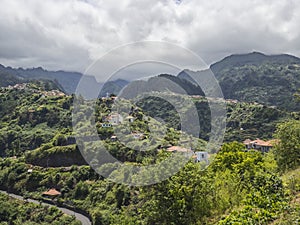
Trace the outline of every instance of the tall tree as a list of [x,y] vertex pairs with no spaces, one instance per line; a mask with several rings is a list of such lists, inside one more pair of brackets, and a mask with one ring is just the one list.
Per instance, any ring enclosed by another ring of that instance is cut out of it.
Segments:
[[280,171],[284,171],[297,168],[300,164],[300,121],[296,120],[291,120],[280,124],[277,128],[277,130],[275,135],[279,140],[274,149],[275,157],[278,164]]

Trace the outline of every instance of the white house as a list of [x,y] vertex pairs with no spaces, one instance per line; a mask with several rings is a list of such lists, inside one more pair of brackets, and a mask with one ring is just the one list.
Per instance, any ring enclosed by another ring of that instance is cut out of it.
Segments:
[[110,115],[109,114],[108,119],[109,123],[113,125],[118,125],[123,122],[123,118],[120,114],[116,113],[114,113]]
[[144,138],[144,134],[139,132],[135,132],[137,131],[131,133],[133,138],[136,139],[143,139]]
[[129,116],[125,118],[130,122],[128,123],[133,123],[135,119],[133,116]]
[[208,162],[209,156],[208,152],[200,151],[199,152],[195,152],[196,156],[196,162],[200,162],[205,161],[207,164]]

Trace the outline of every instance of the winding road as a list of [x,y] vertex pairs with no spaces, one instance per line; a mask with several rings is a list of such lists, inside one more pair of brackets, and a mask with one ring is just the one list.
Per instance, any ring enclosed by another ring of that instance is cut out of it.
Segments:
[[[56,207],[64,213],[68,215],[75,216],[77,220],[79,220],[82,224],[83,225],[92,225],[92,224],[88,217],[85,216],[81,214],[75,212],[71,210],[65,208],[59,207],[58,206],[42,202],[41,204],[45,206],[54,206]],[[13,198],[21,200],[24,200],[24,198],[21,196],[9,193],[8,193],[5,191],[0,190],[0,192],[8,195]],[[40,202],[32,199],[26,199],[29,202],[36,204],[40,204]]]

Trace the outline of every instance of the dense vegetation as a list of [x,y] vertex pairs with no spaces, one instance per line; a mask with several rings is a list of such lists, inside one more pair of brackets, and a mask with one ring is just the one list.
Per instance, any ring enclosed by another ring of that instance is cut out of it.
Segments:
[[118,93],[128,82],[124,80],[118,79],[114,81],[110,81],[106,82],[103,86],[103,83],[98,83],[94,77],[81,74],[77,72],[53,71],[49,71],[44,69],[40,67],[36,68],[25,69],[21,68],[15,69],[17,68],[6,67],[0,64],[0,86],[3,87],[16,84],[22,82],[40,80],[44,80],[51,81],[60,87],[60,89],[64,90],[66,93],[71,94],[75,93],[78,84],[80,80],[84,76],[85,81],[89,83],[93,87],[97,88],[103,87],[101,92],[99,96],[106,96],[106,92],[113,93]]
[[69,168],[48,168],[32,167],[33,173],[26,172],[30,166],[26,164],[21,159],[4,159],[0,161],[0,188],[36,198],[41,199],[41,192],[50,188],[54,187],[61,191],[62,195],[57,199],[57,203],[72,206],[89,212],[93,219],[95,224],[141,224],[261,224],[267,224],[272,221],[283,220],[291,221],[286,213],[293,213],[293,220],[291,224],[295,224],[300,219],[298,214],[299,206],[294,196],[300,191],[300,180],[299,173],[291,171],[282,179],[277,172],[277,167],[272,152],[265,155],[256,151],[245,152],[243,144],[235,143],[224,144],[220,152],[207,170],[202,170],[199,164],[189,163],[178,173],[162,183],[144,187],[130,187],[113,183],[99,176],[88,166],[81,167],[73,166]]
[[[0,132],[0,155],[20,155],[26,150],[31,150],[39,148],[43,144],[49,143],[42,150],[50,149],[53,146],[62,146],[68,144],[68,137],[72,136],[71,121],[71,115],[73,96],[48,96],[43,87],[36,84],[31,84],[25,89],[2,89],[0,92],[0,121],[1,125]],[[227,132],[225,136],[225,140],[230,141],[236,140],[241,141],[247,138],[271,138],[277,123],[289,117],[296,117],[297,114],[291,114],[275,108],[262,106],[257,104],[240,102],[236,103],[228,102],[228,109]],[[148,121],[143,120],[143,115],[146,114],[154,118],[160,118],[165,122],[167,127],[176,129],[180,128],[180,124],[179,117],[174,108],[168,102],[158,98],[147,98],[137,104],[143,109],[143,113],[138,113],[134,116],[141,119],[136,120],[131,126],[133,131],[139,131],[145,134],[149,133],[147,126]],[[199,137],[207,140],[210,130],[210,111],[206,100],[202,98],[196,98],[192,100],[198,110],[200,127],[201,127]],[[113,101],[109,99],[107,100],[99,100],[97,103],[97,108],[96,112],[100,112],[96,116],[98,132],[102,138],[110,138],[113,133],[111,129],[101,127],[100,124],[105,116],[109,115]],[[188,98],[177,96],[178,104]],[[84,113],[77,116],[84,116]],[[159,109],[163,107],[164,111]]]
[[[0,64],[0,72],[4,74],[9,74],[10,77],[14,77],[21,80],[39,80],[43,79],[47,80],[51,80],[59,83],[67,93],[74,93],[76,89],[76,87],[79,81],[82,76],[82,74],[74,72],[54,71],[48,71],[41,68],[42,67],[36,68],[27,69],[19,68],[17,69],[9,67],[6,67]],[[7,86],[5,85],[0,85],[3,86]]]
[[291,169],[296,169],[300,164],[300,121],[298,120],[290,120],[290,121],[280,124],[277,129],[275,136],[280,140],[281,140],[276,146],[274,150],[274,151],[278,165],[281,171],[287,171]]
[[[210,69],[215,75],[220,84],[226,99],[235,99],[248,102],[257,102],[269,106],[276,106],[289,111],[296,111],[300,109],[298,103],[294,100],[293,96],[300,87],[300,59],[296,57],[288,55],[274,55],[268,56],[261,53],[254,52],[254,53],[239,55],[231,55],[216,63],[211,65]],[[48,71],[41,68],[24,69],[22,68],[14,69],[10,67],[5,67],[0,64],[0,85],[5,86],[16,83],[19,80],[26,80],[41,79],[52,80],[69,94],[74,93],[79,82],[83,75],[79,73],[59,71]],[[165,77],[181,87],[190,95],[203,95],[202,91],[189,77],[185,70],[176,76],[178,77],[167,75],[160,75],[160,77]],[[122,80],[116,80],[114,81],[108,81],[103,88],[100,96],[105,96],[107,92],[117,94],[129,82]],[[85,81],[89,83],[91,87],[100,88],[104,84],[97,83],[94,77],[86,76]],[[207,71],[200,71],[195,74],[202,77]],[[195,73],[192,70],[188,73]]]
[[[62,193],[52,202],[58,205],[82,210],[90,215],[94,224],[98,225],[111,224],[179,224],[183,225],[198,224],[218,225],[245,224],[300,224],[300,177],[299,173],[300,165],[300,133],[299,112],[288,112],[277,107],[271,107],[249,102],[227,101],[227,130],[225,136],[226,142],[217,152],[210,152],[210,164],[207,168],[205,163],[196,163],[191,159],[180,171],[164,181],[151,185],[138,187],[115,183],[98,174],[86,164],[79,151],[80,143],[75,143],[71,117],[75,97],[45,90],[49,88],[44,82],[32,82],[21,88],[2,88],[0,92],[0,161],[0,189],[40,200],[49,200],[41,193],[53,187]],[[98,133],[97,137],[102,141],[92,141],[88,148],[95,153],[97,159],[101,160],[101,147],[105,147],[114,157],[128,165],[145,166],[168,160],[171,153],[165,151],[169,146],[180,145],[198,151],[206,151],[206,143],[210,130],[210,110],[205,99],[198,96],[193,97],[177,95],[173,95],[179,105],[188,98],[197,108],[201,130],[199,135],[202,139],[180,132],[180,118],[171,104],[164,100],[151,97],[138,102],[136,108],[130,101],[121,99],[120,113],[126,121],[122,124],[113,128],[101,125],[110,123],[107,118],[113,113],[114,96],[86,102],[79,96],[76,100],[83,103],[75,111],[73,125],[78,127],[79,134],[94,138],[89,129],[94,122]],[[10,199],[6,196],[0,194],[0,224],[78,224],[73,218],[62,215],[57,209],[38,206]],[[274,148],[268,154],[253,150],[247,150],[240,142],[247,138],[278,139]],[[160,176],[154,177],[145,167],[139,170],[137,174],[133,173],[123,177],[111,170],[115,165],[106,165],[100,169],[109,171],[108,175],[122,181],[129,179],[136,181],[140,172],[146,179],[155,181]],[[133,120],[130,123],[125,115],[129,113]],[[235,65],[239,66],[263,66],[259,63],[252,65]],[[138,151],[147,146],[151,151]],[[164,172],[169,173],[173,168],[165,168]],[[183,112],[190,112],[189,104]],[[143,134],[136,139],[133,134]],[[175,79],[181,85],[188,84]],[[292,106],[283,105],[288,108]]]
[[[300,59],[289,55],[281,55],[267,56],[260,53],[252,53],[250,54],[229,56],[219,62],[215,63],[210,67],[219,82],[225,98],[228,99],[235,99],[248,102],[257,102],[269,106],[276,106],[291,111],[296,111],[300,109],[299,105],[295,100],[293,96],[300,87]],[[177,76],[183,79],[191,80],[188,74],[184,72],[184,71]],[[200,71],[195,74],[201,76],[206,72],[204,71]]]
[[233,99],[238,99],[242,101],[254,101],[271,106],[278,106],[285,109],[292,110],[299,110],[299,106],[293,97],[300,85],[300,67],[298,65],[285,65],[263,64],[258,66],[248,65],[230,68],[223,70],[219,76],[219,79],[221,87],[227,87],[223,89],[224,96]]
[[27,85],[25,89],[4,89],[0,90],[0,125],[0,155],[19,155],[26,150],[34,149],[41,146],[42,144],[53,141],[52,140],[59,130],[62,133],[70,133],[71,121],[71,113],[70,109],[72,102],[72,96],[48,96],[48,93],[41,85],[32,83]]
[[[274,132],[277,124],[289,118],[297,118],[298,114],[296,113],[291,113],[272,107],[268,107],[260,104],[232,101],[227,101],[227,128],[225,136],[225,141],[242,141],[248,138],[253,139],[257,138],[268,139],[272,138]],[[181,129],[181,122],[179,116],[174,107],[167,101],[161,98],[153,97],[149,97],[137,103],[138,106],[142,108],[144,112],[152,117],[160,118],[170,127],[177,129]],[[208,140],[210,129],[211,131],[211,124],[210,109],[207,100],[204,98],[198,97],[193,99],[193,103],[197,109],[200,127],[199,137],[205,140]],[[182,101],[184,101],[185,97],[178,97],[176,104],[180,106]],[[184,108],[185,112],[189,112],[190,108]],[[160,110],[162,106],[165,110]]]
[[81,223],[75,220],[75,217],[64,215],[61,211],[54,207],[45,206],[41,206],[31,203],[24,201],[14,199],[4,194],[0,193],[0,224],[3,225],[9,225],[7,224],[16,225],[22,224],[27,225],[80,225]]
[[10,85],[13,86],[20,83],[24,83],[28,82],[35,83],[40,86],[43,86],[46,90],[50,90],[57,89],[63,90],[63,87],[55,80],[41,79],[37,80],[21,77],[16,74],[12,73],[7,72],[9,71],[3,70],[3,68],[0,63],[0,87],[6,87]]

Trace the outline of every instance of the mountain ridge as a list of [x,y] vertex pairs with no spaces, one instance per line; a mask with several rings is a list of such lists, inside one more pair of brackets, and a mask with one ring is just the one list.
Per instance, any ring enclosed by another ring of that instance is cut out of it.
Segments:
[[[171,81],[176,83],[184,89],[190,95],[198,94],[202,95],[202,91],[197,89],[198,85],[187,73],[191,73],[198,76],[204,76],[208,72],[213,72],[219,83],[223,91],[225,99],[235,99],[243,101],[253,101],[271,106],[277,106],[292,111],[299,110],[300,106],[294,100],[293,96],[300,87],[300,58],[287,54],[267,55],[260,52],[252,52],[245,54],[232,54],[211,65],[209,70],[198,71],[184,70],[175,76],[171,75],[161,74],[155,77],[164,76]],[[29,69],[6,67],[0,64],[0,74],[4,72],[14,75],[19,79],[48,79],[56,81],[62,86],[66,93],[70,94],[75,93],[76,88],[83,74],[76,72],[68,72],[60,70],[56,71],[50,71],[46,70],[41,67],[33,68]],[[106,96],[107,93],[112,94],[117,94],[130,82],[126,80],[121,80],[109,81],[104,84],[96,81],[95,77],[91,76],[86,76],[86,81],[92,88],[86,90],[89,97],[91,89],[97,88],[101,91],[100,96]],[[15,78],[10,77],[12,84]]]
[[[84,75],[80,72],[62,71],[64,70],[50,71],[45,69],[41,67],[29,68],[14,68],[0,64],[0,86],[4,86],[13,85],[24,81],[33,80],[49,80],[54,82],[60,84],[61,90],[68,94],[72,94],[76,92],[76,89],[79,83],[83,76],[85,78],[84,82],[88,85],[89,84],[93,87],[101,91],[100,96],[105,96],[107,92],[111,93],[115,92],[119,92],[123,87],[127,85],[128,81],[121,79],[112,80],[105,83],[98,82],[94,76]],[[87,92],[87,96],[91,96],[91,93]]]
[[268,55],[261,52],[253,51],[255,52],[240,54],[232,54],[223,58],[223,59],[214,63],[210,65],[210,69],[215,73],[220,72],[225,67],[229,64],[232,66],[239,66],[247,64],[259,64],[263,62],[283,63],[292,62],[300,63],[300,58],[297,57],[292,55],[286,54],[274,54]]
[[184,70],[177,74],[177,77],[187,80],[195,85],[196,83],[189,75],[190,72],[197,76],[205,75],[204,74],[212,71],[218,81],[221,88],[226,99],[236,99],[241,101],[256,102],[270,106],[275,106],[280,107],[289,111],[295,111],[300,110],[300,106],[295,100],[294,95],[300,88],[300,59],[294,56],[286,54],[276,55],[266,55],[262,53],[254,52],[253,53],[232,55],[226,57],[220,61],[211,65],[210,70],[196,71]]

